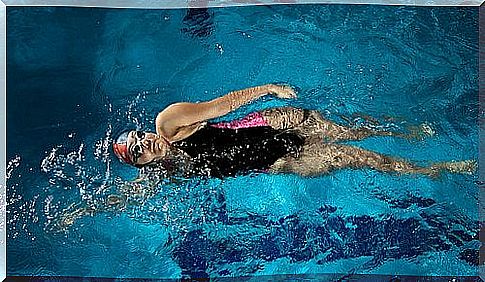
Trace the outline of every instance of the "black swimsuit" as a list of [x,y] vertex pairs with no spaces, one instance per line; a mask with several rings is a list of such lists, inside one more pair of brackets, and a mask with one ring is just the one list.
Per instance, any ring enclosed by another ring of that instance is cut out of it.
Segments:
[[297,155],[301,150],[304,143],[304,138],[293,132],[274,129],[268,126],[261,126],[235,129],[221,128],[217,128],[209,124],[199,130],[187,138],[176,142],[172,143],[173,146],[183,151],[191,157],[194,162],[193,173],[209,175],[220,177],[226,176],[230,176],[251,171],[265,171],[277,160],[288,155]]

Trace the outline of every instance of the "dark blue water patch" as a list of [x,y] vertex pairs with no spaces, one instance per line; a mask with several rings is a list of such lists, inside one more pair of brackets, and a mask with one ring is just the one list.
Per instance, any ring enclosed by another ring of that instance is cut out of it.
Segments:
[[478,235],[480,234],[476,233],[475,233],[472,235],[469,234],[463,230],[452,230],[451,233],[455,236],[466,242],[469,242],[473,240],[479,240]]
[[[421,212],[420,215],[424,220],[424,222],[436,230],[439,234],[444,235],[449,242],[455,246],[460,247],[464,246],[466,243],[479,240],[479,231],[478,233],[479,224],[480,223],[476,222],[471,223],[459,218],[452,218],[447,221],[443,221],[442,218],[432,214],[428,214],[424,212]],[[463,251],[459,258],[466,261],[470,264],[474,263],[473,257],[469,251]],[[462,226],[466,227],[462,230],[452,230],[453,225]]]
[[173,252],[173,256],[177,258],[182,270],[182,276],[184,277],[188,276],[194,278],[208,278],[209,276],[207,270],[209,266],[209,262],[214,260],[212,259],[216,254],[218,242],[211,242],[201,230],[197,230],[190,232],[186,235],[180,248],[178,248]]
[[373,191],[373,196],[382,201],[388,203],[391,208],[395,208],[406,209],[414,205],[421,208],[425,208],[433,206],[436,202],[435,199],[418,196],[408,193],[406,197],[398,198],[394,198],[391,196],[381,193],[382,192]]
[[103,19],[103,12],[98,9],[46,8],[9,8],[7,10],[7,91],[8,95],[7,100],[7,153],[9,159],[19,153],[24,160],[38,163],[45,150],[50,150],[53,146],[69,141],[69,134],[74,133],[78,139],[97,129],[96,124],[104,123],[106,116],[98,104],[91,99],[95,83],[95,59],[102,30],[98,23]]
[[479,264],[479,250],[471,249],[466,249],[459,253],[459,258],[474,266],[478,266]]
[[206,8],[193,8],[187,10],[186,14],[183,19],[183,26],[182,31],[192,37],[198,38],[202,38],[210,36],[213,33],[214,27],[213,11]]
[[337,209],[338,208],[330,205],[324,205],[322,206],[318,209],[318,212],[323,215],[327,215],[327,216],[332,213],[334,213]]
[[[206,277],[214,269],[222,269],[224,265],[253,259],[270,262],[285,257],[294,262],[305,262],[323,256],[316,261],[317,265],[350,258],[371,257],[372,259],[363,265],[361,269],[372,269],[391,259],[412,259],[428,253],[450,250],[452,246],[461,247],[462,243],[456,244],[456,241],[448,240],[441,235],[460,234],[460,232],[426,227],[425,222],[415,218],[401,219],[390,216],[381,219],[369,216],[339,216],[334,214],[317,224],[302,219],[297,215],[290,216],[276,221],[268,220],[261,217],[256,219],[259,224],[264,223],[267,227],[268,233],[252,238],[246,238],[228,237],[222,242],[211,239],[203,230],[196,230],[185,234],[181,240],[174,244],[173,259],[178,263],[186,277],[197,278]],[[476,265],[474,260],[477,250],[467,249],[461,252],[458,258],[472,264]],[[219,270],[219,275],[230,274],[229,270]],[[236,219],[232,224],[240,224],[240,219]],[[252,271],[255,272],[260,268],[256,265]],[[468,231],[477,234],[477,230]],[[247,217],[245,223],[250,221]],[[444,221],[444,225],[450,224]]]

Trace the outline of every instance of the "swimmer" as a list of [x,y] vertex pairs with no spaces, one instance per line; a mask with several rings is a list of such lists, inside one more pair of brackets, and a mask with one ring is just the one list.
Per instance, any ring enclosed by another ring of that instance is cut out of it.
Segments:
[[404,134],[387,131],[379,131],[363,127],[357,128],[347,127],[325,119],[318,111],[289,107],[272,108],[252,113],[239,120],[215,123],[210,121],[225,115],[265,95],[272,95],[284,99],[296,98],[296,92],[291,86],[269,84],[232,92],[210,101],[197,103],[179,103],[171,104],[156,116],[156,132],[131,131],[121,134],[113,144],[113,149],[116,155],[121,161],[139,168],[153,168],[162,167],[167,170],[175,170],[180,169],[191,175],[203,175],[219,177],[233,176],[254,171],[269,173],[290,173],[307,177],[323,175],[341,169],[359,169],[368,168],[387,173],[408,174],[419,174],[434,177],[445,171],[456,173],[472,173],[476,168],[476,161],[464,161],[439,163],[428,166],[419,166],[408,161],[363,149],[343,142],[360,140],[373,136],[392,136],[405,137]]

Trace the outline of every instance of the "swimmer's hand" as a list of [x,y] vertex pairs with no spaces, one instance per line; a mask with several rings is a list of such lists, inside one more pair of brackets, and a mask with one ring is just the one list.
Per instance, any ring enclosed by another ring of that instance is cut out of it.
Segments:
[[297,97],[297,96],[296,92],[294,88],[288,85],[282,85],[270,84],[268,85],[267,85],[269,93],[276,96],[277,97],[283,99],[293,99]]

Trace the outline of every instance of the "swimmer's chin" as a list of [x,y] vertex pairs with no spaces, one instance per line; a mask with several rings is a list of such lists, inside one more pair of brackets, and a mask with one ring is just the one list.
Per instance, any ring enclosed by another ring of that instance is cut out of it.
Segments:
[[160,138],[156,140],[154,145],[153,148],[153,153],[157,156],[155,160],[159,160],[167,156],[170,150],[170,145],[162,138]]

